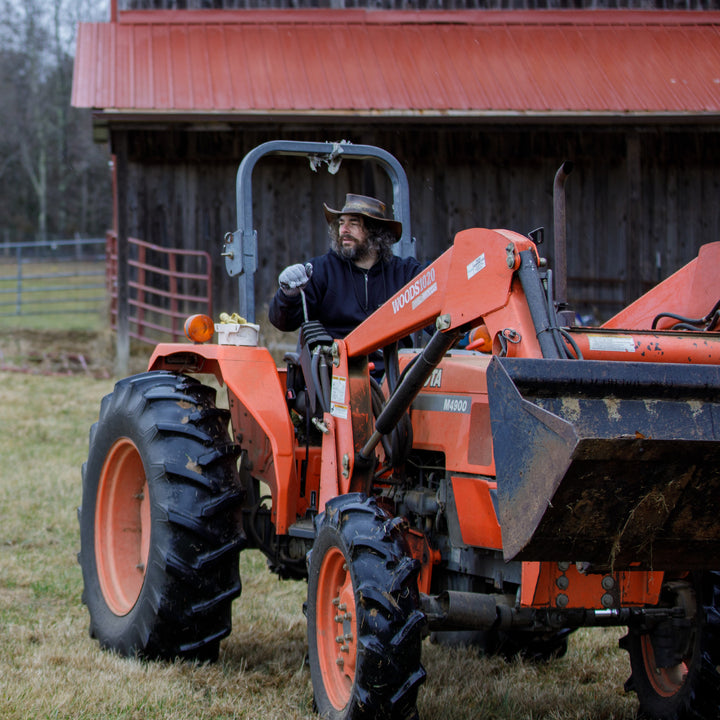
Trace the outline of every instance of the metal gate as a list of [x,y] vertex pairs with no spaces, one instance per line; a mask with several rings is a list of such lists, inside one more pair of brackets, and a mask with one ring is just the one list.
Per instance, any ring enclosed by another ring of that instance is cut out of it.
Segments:
[[[139,341],[153,344],[167,339],[168,334],[173,342],[184,339],[184,320],[189,314],[202,313],[212,316],[212,268],[210,255],[206,252],[163,247],[134,238],[128,238],[129,305],[129,336]],[[117,305],[118,295],[117,272],[117,234],[110,230],[106,237],[106,266],[107,292],[110,299],[110,322],[113,329],[117,329]]]

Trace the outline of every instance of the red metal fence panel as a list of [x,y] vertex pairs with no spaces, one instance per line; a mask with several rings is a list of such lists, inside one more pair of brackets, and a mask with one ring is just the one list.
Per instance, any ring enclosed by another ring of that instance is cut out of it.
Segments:
[[[210,255],[203,251],[166,248],[134,238],[129,238],[129,292],[128,296],[130,337],[140,341],[153,344],[163,340],[179,341],[184,337],[183,327],[185,318],[190,314],[203,313],[212,316],[212,267]],[[117,328],[117,236],[112,230],[106,234],[106,270],[107,292],[110,299],[110,322],[113,329]]]

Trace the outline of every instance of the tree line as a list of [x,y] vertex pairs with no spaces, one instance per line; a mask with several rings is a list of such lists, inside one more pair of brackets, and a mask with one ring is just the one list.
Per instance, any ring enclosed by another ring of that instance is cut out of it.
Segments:
[[70,107],[77,23],[84,20],[104,20],[108,3],[98,0],[0,0],[0,165],[0,243],[23,241],[41,241],[72,237],[101,237],[112,222],[112,190],[109,147],[93,143],[91,111]]

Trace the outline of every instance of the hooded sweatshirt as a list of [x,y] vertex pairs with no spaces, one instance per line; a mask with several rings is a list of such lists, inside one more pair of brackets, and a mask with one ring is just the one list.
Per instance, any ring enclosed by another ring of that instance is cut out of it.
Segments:
[[[313,270],[311,278],[304,290],[309,320],[319,320],[333,338],[343,338],[383,304],[391,296],[410,281],[424,267],[416,259],[393,256],[388,262],[378,261],[368,270],[360,268],[349,260],[342,258],[332,249],[325,254],[310,260]],[[269,306],[269,318],[273,325],[284,332],[297,329],[304,321],[301,295],[289,297],[279,288]]]

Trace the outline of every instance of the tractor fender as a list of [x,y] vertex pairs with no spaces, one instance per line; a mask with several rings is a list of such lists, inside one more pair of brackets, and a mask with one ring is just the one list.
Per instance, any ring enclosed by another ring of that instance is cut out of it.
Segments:
[[278,368],[266,347],[208,344],[173,344],[169,343],[156,346],[149,362],[149,370],[168,370],[180,373],[214,375],[219,384],[227,387],[233,430],[233,439],[250,453],[250,468],[253,476],[259,477],[270,486],[272,497],[272,518],[277,534],[285,534],[295,518],[298,479],[295,462],[294,432],[285,397],[285,375]]

